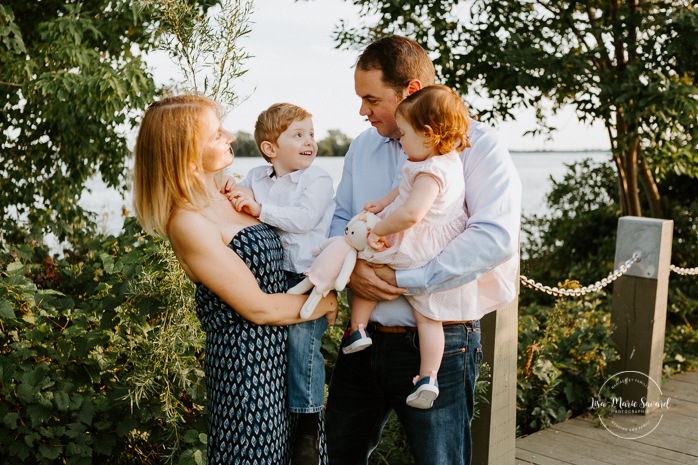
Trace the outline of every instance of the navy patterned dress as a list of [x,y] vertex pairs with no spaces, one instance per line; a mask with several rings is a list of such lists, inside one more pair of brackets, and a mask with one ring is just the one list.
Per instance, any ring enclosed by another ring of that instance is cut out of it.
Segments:
[[[283,465],[290,462],[296,420],[296,416],[288,411],[286,382],[287,366],[286,344],[287,340],[287,328],[283,326],[256,325],[245,319],[202,284],[197,284],[196,305],[197,315],[206,333],[206,349],[205,368],[208,402],[208,425],[207,464],[256,465],[260,464]],[[264,223],[244,228],[236,234],[228,246],[242,258],[255,276],[262,291],[266,293],[286,292],[286,276],[282,268],[282,245],[276,233]],[[323,426],[321,423],[323,453],[325,448]],[[327,463],[325,452],[322,462]]]

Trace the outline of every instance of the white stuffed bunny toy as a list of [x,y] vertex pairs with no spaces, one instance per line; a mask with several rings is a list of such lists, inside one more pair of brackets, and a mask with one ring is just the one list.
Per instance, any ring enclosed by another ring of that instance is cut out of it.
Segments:
[[312,288],[312,292],[300,312],[300,317],[306,319],[310,317],[320,300],[332,290],[342,291],[346,287],[358,257],[363,259],[372,257],[374,252],[367,242],[367,237],[371,229],[380,219],[377,215],[364,211],[351,219],[348,223],[343,237],[337,236],[328,239],[312,252],[318,257],[306,274],[306,278],[297,285],[288,290],[288,294],[303,294]]

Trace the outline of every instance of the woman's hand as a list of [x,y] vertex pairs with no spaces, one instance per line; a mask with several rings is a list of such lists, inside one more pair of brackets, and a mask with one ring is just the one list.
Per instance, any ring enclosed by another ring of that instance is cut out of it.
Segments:
[[338,304],[337,295],[336,291],[332,291],[320,302],[319,307],[326,303],[329,308],[326,314],[324,315],[328,322],[329,326],[334,326],[338,315]]
[[[353,271],[348,285],[356,295],[374,301],[386,301],[393,300],[407,292],[407,289],[397,287],[387,282],[376,274],[376,270],[364,260],[358,260]],[[388,277],[386,270],[380,272]],[[394,280],[394,271],[392,271],[393,277]],[[389,267],[381,267],[389,269]]]

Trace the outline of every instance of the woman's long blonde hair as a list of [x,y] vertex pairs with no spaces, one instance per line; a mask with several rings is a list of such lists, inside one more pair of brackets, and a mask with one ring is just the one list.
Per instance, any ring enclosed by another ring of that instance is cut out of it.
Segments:
[[167,236],[167,225],[175,207],[194,208],[202,208],[210,203],[202,178],[194,173],[203,173],[202,156],[201,125],[205,111],[211,108],[220,119],[222,112],[221,106],[213,100],[198,95],[182,95],[164,98],[151,104],[143,117],[135,145],[134,188],[134,205],[137,218],[147,232]]

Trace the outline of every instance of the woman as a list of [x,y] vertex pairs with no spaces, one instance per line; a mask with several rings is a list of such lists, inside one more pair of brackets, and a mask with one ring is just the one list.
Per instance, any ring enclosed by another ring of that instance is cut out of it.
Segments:
[[[284,294],[286,283],[282,265],[282,250],[279,238],[269,227],[249,215],[236,211],[218,190],[217,173],[232,163],[234,156],[229,144],[236,138],[221,127],[221,107],[205,97],[187,95],[166,98],[152,104],[143,117],[135,148],[134,199],[137,217],[145,229],[168,237],[179,262],[187,275],[196,285],[196,313],[207,333],[205,369],[209,411],[208,464],[289,464],[294,435],[295,418],[286,410],[286,325],[300,322],[299,313],[306,297]],[[336,299],[332,295],[322,301],[311,318],[326,316],[333,324],[337,309]]]

